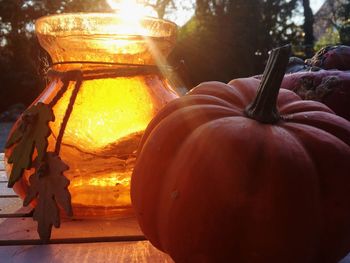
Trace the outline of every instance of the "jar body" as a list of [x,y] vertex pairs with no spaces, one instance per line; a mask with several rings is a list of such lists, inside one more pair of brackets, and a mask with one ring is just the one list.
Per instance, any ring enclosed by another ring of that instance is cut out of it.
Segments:
[[[139,141],[147,125],[159,109],[177,96],[162,77],[156,74],[147,75],[84,80],[81,86],[65,129],[60,150],[60,158],[69,166],[69,170],[65,171],[64,175],[70,180],[69,191],[72,197],[73,215],[78,218],[94,216],[114,216],[132,213],[129,193],[130,185],[130,178],[136,156],[136,152]],[[67,90],[52,108],[56,119],[48,124],[52,133],[48,138],[48,151],[54,151],[56,140],[76,82],[71,81]],[[34,103],[40,102],[49,104],[63,85],[61,79],[55,78],[47,87]],[[35,171],[26,169],[22,180],[14,185],[14,190],[23,198],[29,182],[29,176]],[[8,158],[11,149],[7,149],[4,155]],[[11,165],[7,165],[7,170],[10,175]]]
[[[36,31],[40,43],[49,53],[54,63],[53,67],[55,74],[51,76],[51,81],[43,92],[33,103],[34,105],[40,102],[51,106],[56,120],[49,122],[51,132],[48,138],[47,152],[55,151],[58,135],[61,131],[68,108],[78,83],[79,89],[64,129],[59,154],[62,161],[70,167],[64,174],[70,181],[68,188],[70,193],[74,216],[78,218],[126,216],[132,213],[129,191],[130,187],[130,178],[135,161],[138,144],[145,128],[161,107],[178,96],[159,69],[155,70],[157,61],[169,53],[174,41],[174,25],[152,18],[143,22],[143,27],[147,29],[147,35],[119,35],[109,29],[121,23],[115,15],[90,14],[56,15],[37,20]],[[29,185],[29,177],[35,172],[33,168],[24,171],[22,178],[13,187],[15,192],[24,199]],[[81,71],[82,79],[70,80],[66,86],[64,75],[73,71]],[[9,158],[16,144],[5,150],[5,159]],[[6,164],[7,175],[11,174],[12,164]],[[17,120],[12,132],[19,126],[21,120]],[[37,154],[34,149],[33,162]],[[31,204],[35,206],[35,201]]]

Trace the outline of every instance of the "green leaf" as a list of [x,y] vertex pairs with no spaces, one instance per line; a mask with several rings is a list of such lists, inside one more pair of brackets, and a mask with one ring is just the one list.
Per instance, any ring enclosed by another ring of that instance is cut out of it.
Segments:
[[44,161],[40,165],[34,174],[30,176],[30,187],[23,203],[26,207],[33,199],[37,198],[38,203],[34,210],[33,219],[38,222],[38,232],[41,239],[46,242],[50,239],[52,226],[59,227],[60,225],[59,206],[63,208],[70,217],[72,215],[71,196],[68,190],[69,180],[62,173],[70,168],[53,152],[48,152]]
[[51,132],[49,127],[48,122],[54,120],[54,115],[52,109],[47,105],[40,102],[39,103],[31,107],[23,113],[20,122],[7,143],[6,148],[8,148],[17,142],[8,160],[8,163],[13,164],[7,187],[11,187],[22,177],[24,169],[28,169],[31,168],[32,161],[32,157],[35,147],[38,154],[37,158],[38,162],[42,161],[45,155],[48,143],[47,138]]

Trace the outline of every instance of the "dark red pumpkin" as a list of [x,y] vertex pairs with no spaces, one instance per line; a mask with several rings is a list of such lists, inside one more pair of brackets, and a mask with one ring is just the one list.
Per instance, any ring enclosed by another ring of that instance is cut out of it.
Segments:
[[131,182],[131,198],[141,229],[154,246],[169,254],[177,262],[213,262],[262,263],[289,262],[293,263],[314,262],[324,262],[335,263],[350,250],[350,122],[334,114],[323,104],[313,101],[302,101],[294,92],[279,89],[287,61],[288,47],[273,51],[261,82],[255,78],[237,79],[229,83],[211,82],[200,84],[188,94],[169,103],[149,124],[141,143]]
[[350,121],[350,71],[328,70],[320,70],[313,72],[299,72],[291,74],[286,74],[283,80],[281,87],[296,92],[302,99],[319,101],[325,104],[330,108],[338,115]]
[[337,45],[335,46],[327,46],[319,50],[311,59],[307,59],[306,62],[307,65],[313,67],[317,67],[328,70],[331,69],[346,70],[350,70],[350,46],[342,45]]
[[305,61],[300,58],[296,57],[291,57],[287,66],[286,73],[291,73],[309,71],[317,71],[321,69],[332,70],[341,70],[343,71],[350,70],[350,46],[340,45],[333,46],[327,46],[317,51],[315,55],[311,58],[305,60]]

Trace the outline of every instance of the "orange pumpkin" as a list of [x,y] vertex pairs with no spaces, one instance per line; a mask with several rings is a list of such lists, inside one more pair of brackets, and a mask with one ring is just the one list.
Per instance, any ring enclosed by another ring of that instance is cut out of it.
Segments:
[[203,83],[196,87],[188,94],[169,103],[150,123],[141,142],[131,181],[131,198],[141,229],[154,246],[167,253],[177,262],[237,262],[241,263],[270,262],[338,262],[350,249],[350,123],[344,119],[335,115],[323,104],[313,101],[303,101],[293,92],[279,89],[289,54],[289,47],[284,47],[273,51],[261,82],[255,78],[238,79],[226,84],[218,82]]

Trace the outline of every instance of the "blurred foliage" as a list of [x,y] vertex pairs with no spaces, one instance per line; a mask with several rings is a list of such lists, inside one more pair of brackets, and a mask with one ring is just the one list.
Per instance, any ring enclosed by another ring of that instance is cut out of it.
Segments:
[[275,47],[289,43],[300,41],[300,28],[291,19],[297,4],[297,0],[286,1],[282,0],[223,0],[219,1],[213,0],[196,0],[195,15],[186,25],[181,28],[178,44],[173,53],[171,59],[175,61],[183,58],[188,69],[188,74],[193,86],[205,80],[218,80],[226,82],[234,78],[251,76],[262,72],[268,55],[268,51]]
[[340,43],[339,34],[337,30],[332,27],[328,27],[330,28],[327,28],[326,32],[315,44],[315,50],[319,50],[324,47],[330,45],[335,45]]
[[[191,20],[179,30],[179,40],[169,60],[174,65],[178,65],[180,60],[185,60],[185,67],[181,71],[187,86],[190,87],[206,80],[228,81],[234,78],[245,77],[261,73],[265,64],[270,49],[288,43],[293,43],[296,54],[305,55],[306,28],[294,23],[292,18],[295,14],[304,15],[299,11],[309,5],[309,1],[301,0],[193,0],[195,13]],[[39,17],[50,14],[72,12],[102,12],[111,11],[105,0],[65,0],[61,1],[43,0],[0,0],[0,112],[16,103],[30,104],[34,100],[44,87],[44,74],[49,64],[49,58],[45,51],[40,47],[34,33],[34,21]],[[160,18],[166,16],[184,4],[178,0],[146,0],[146,4],[154,9]],[[308,29],[313,21],[309,19]]]
[[350,0],[344,0],[339,2],[340,4],[340,6],[335,9],[335,13],[333,17],[335,23],[339,25],[341,25],[345,23],[346,22],[350,21]]
[[350,45],[350,20],[349,20],[345,22],[341,25],[341,26],[339,30],[339,36],[341,44],[346,45]]
[[345,45],[350,45],[350,0],[337,0],[333,1],[327,1],[327,8],[318,16],[321,20],[325,21],[323,26],[325,29],[325,33],[319,38],[315,44],[315,50],[318,50],[326,46],[331,45],[336,45],[340,44]]
[[343,0],[340,4],[340,6],[335,10],[334,21],[335,26],[337,30],[338,30],[340,43],[344,45],[350,45],[350,0]]

